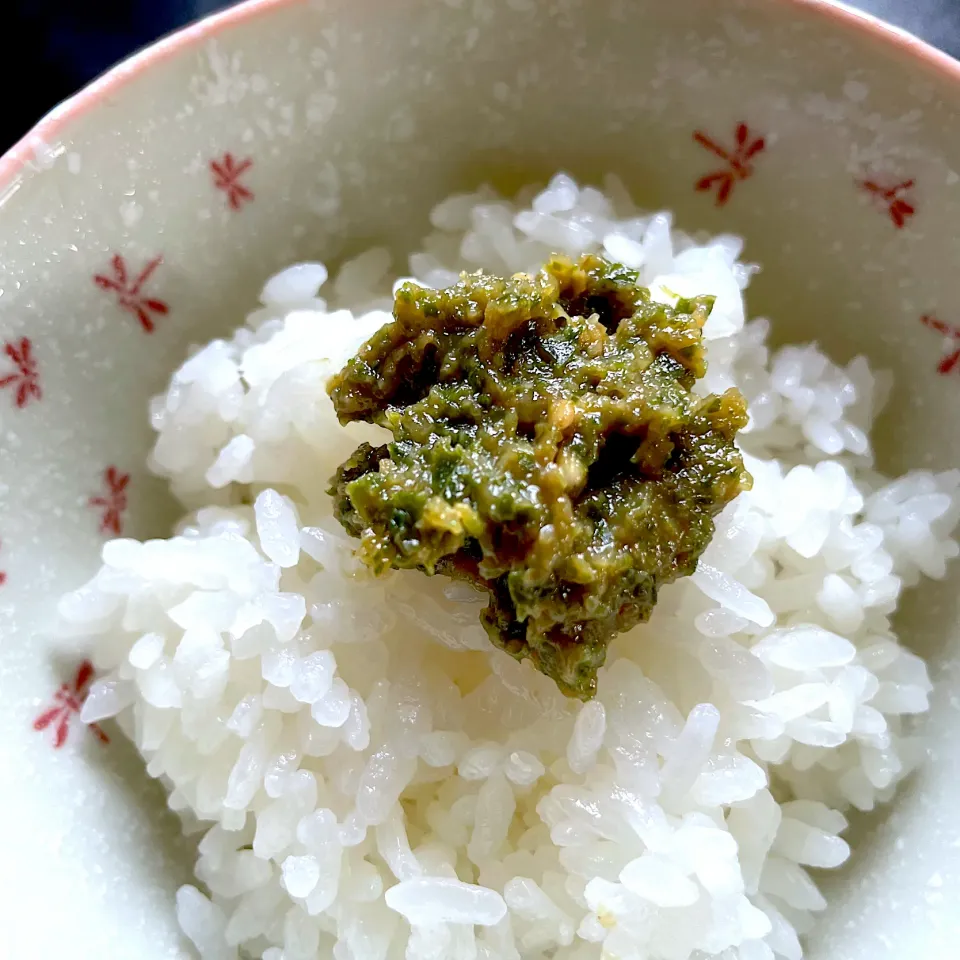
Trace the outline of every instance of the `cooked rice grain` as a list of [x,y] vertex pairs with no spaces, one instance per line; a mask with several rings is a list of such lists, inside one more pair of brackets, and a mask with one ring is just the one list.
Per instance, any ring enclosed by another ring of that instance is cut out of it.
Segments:
[[614,641],[593,703],[567,701],[546,678],[492,648],[477,620],[479,599],[461,585],[408,572],[374,580],[360,567],[323,491],[336,465],[376,427],[338,427],[323,383],[389,315],[388,254],[376,249],[341,267],[326,303],[324,265],[298,264],[267,282],[260,307],[233,336],[196,350],[150,409],[157,440],[150,462],[192,512],[170,540],[108,542],[98,576],[59,605],[66,634],[91,636],[96,665],[103,673],[82,710],[88,722],[115,716],[170,792],[170,806],[203,825],[196,873],[204,892],[185,886],[176,897],[179,921],[205,960],[252,955],[271,960],[456,960],[526,958],[651,960],[800,958],[799,935],[826,904],[805,868],[837,866],[847,858],[845,810],[883,802],[923,755],[906,719],[927,709],[930,684],[923,661],[899,646],[889,622],[903,587],[939,575],[957,552],[960,472],[917,472],[890,482],[874,471],[867,435],[890,385],[861,358],[838,367],[813,344],[768,351],[766,320],[745,321],[742,295],[755,268],[739,262],[741,240],[727,235],[701,242],[672,229],[670,215],[641,213],[612,177],[601,191],[561,176],[511,202],[486,189],[442,201],[409,270],[428,284],[448,284],[462,268],[508,273],[533,269],[553,252],[601,251],[636,268],[661,298],[713,292],[718,301],[705,330],[711,361],[704,392],[738,384],[750,402],[751,422],[741,440],[756,486],[727,509],[695,576],[666,588],[651,622]]

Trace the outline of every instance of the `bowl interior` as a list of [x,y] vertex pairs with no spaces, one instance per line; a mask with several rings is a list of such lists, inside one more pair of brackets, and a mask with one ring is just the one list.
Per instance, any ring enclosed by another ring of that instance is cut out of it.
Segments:
[[[672,209],[684,229],[743,234],[747,258],[763,265],[747,296],[751,314],[771,316],[777,341],[818,339],[839,362],[861,353],[896,375],[893,397],[875,436],[882,469],[949,468],[960,462],[959,274],[958,76],[817,3],[731,0],[719,15],[711,0],[626,0],[346,2],[278,2],[231,13],[153,51],[27,141],[27,163],[0,184],[0,381],[13,376],[0,391],[0,692],[1,760],[18,778],[0,803],[19,825],[0,870],[10,875],[14,916],[29,916],[52,897],[62,905],[55,922],[37,931],[14,920],[14,945],[47,957],[69,942],[80,955],[182,956],[172,916],[172,891],[189,874],[190,850],[129,747],[112,731],[109,751],[75,722],[57,750],[59,719],[33,729],[62,682],[76,685],[80,650],[46,640],[55,595],[90,576],[104,535],[164,536],[177,512],[163,485],[147,474],[147,405],[192,343],[227,333],[252,308],[263,280],[284,263],[307,258],[333,261],[375,243],[389,246],[404,273],[403,254],[427,231],[430,205],[450,192],[488,181],[505,191],[563,169],[588,182],[614,171],[648,208]],[[960,923],[950,905],[960,897],[960,732],[956,571],[947,582],[914,591],[898,618],[902,638],[931,660],[938,683],[929,726],[932,761],[903,792],[833,885],[834,906],[811,940],[809,957],[950,956]]]

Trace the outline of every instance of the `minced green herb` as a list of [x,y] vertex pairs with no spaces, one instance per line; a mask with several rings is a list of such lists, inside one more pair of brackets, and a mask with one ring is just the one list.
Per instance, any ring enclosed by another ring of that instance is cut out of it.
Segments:
[[394,320],[376,333],[328,387],[340,421],[369,421],[390,429],[394,441],[376,449],[364,443],[338,471],[331,488],[339,521],[360,542],[359,555],[372,569],[411,568],[468,581],[490,595],[481,619],[493,643],[520,660],[528,657],[568,695],[589,700],[612,636],[650,618],[661,585],[691,573],[714,532],[713,516],[751,483],[733,439],[746,422],[745,400],[737,390],[700,399],[690,391],[706,370],[701,331],[713,305],[710,296],[681,300],[673,308],[654,301],[634,271],[589,254],[576,262],[557,256],[536,274],[503,279],[477,273],[442,291],[405,283],[395,295]]

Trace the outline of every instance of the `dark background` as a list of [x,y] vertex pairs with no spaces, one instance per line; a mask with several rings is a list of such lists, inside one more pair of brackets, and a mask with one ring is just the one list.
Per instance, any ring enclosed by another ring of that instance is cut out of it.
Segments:
[[[0,89],[4,92],[0,126],[0,152],[10,146],[52,107],[130,53],[191,20],[229,4],[223,0],[0,0]],[[960,59],[960,0],[850,0],[853,4],[906,28]]]

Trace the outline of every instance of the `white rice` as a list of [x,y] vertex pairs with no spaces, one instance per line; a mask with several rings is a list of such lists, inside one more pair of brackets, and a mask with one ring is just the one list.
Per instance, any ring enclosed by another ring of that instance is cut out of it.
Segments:
[[295,266],[268,281],[260,307],[234,335],[196,351],[151,406],[157,439],[150,463],[192,511],[171,540],[108,542],[98,576],[59,605],[66,633],[91,637],[95,664],[103,673],[82,710],[85,721],[116,717],[170,791],[170,805],[201,831],[196,887],[183,887],[176,900],[180,923],[205,960],[253,956],[273,960],[482,960],[527,958],[648,960],[800,958],[800,936],[826,904],[806,868],[839,866],[848,856],[845,811],[885,801],[923,755],[905,720],[926,710],[931,687],[923,661],[899,645],[889,622],[903,587],[943,574],[960,510],[960,472],[915,472],[890,483],[872,468],[868,434],[889,384],[860,358],[838,367],[813,344],[768,353],[766,320],[745,321],[741,291],[751,279],[737,237],[691,238],[671,229],[670,214],[642,214],[612,177],[602,192],[558,175],[546,190],[506,201],[487,189],[442,201],[409,270],[427,284],[448,284],[462,267],[504,273],[533,269],[552,252],[601,251],[638,269],[661,297],[714,292],[718,302],[706,327],[710,364],[704,392],[738,384],[750,402],[751,422],[741,441],[756,485],[727,509],[695,575],[665,589],[651,622],[614,641],[594,702],[582,704],[561,697],[552,682],[490,646],[478,621],[479,599],[463,586],[409,572],[374,580],[360,567],[323,491],[336,466],[374,427],[339,428],[323,384],[387,318],[389,257],[377,249],[340,268],[328,303],[318,295],[328,273],[319,263]]

